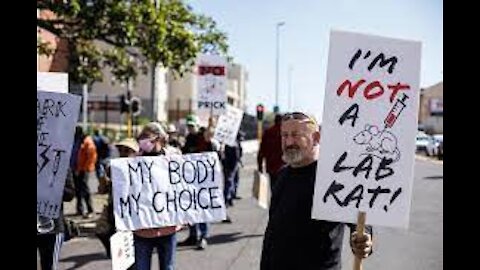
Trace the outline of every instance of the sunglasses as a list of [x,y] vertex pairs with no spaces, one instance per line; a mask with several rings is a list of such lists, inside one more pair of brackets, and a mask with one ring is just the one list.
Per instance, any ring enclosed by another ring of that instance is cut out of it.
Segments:
[[293,112],[291,113],[285,113],[282,117],[282,121],[285,121],[293,119],[296,120],[308,120],[305,122],[310,122],[316,125],[318,125],[317,124],[316,120],[312,117],[308,115],[301,112]]

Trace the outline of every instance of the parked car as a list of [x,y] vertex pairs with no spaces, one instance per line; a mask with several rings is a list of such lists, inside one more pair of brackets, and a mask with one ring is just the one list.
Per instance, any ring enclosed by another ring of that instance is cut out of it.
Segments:
[[433,136],[437,144],[437,155],[438,159],[443,159],[443,134],[435,134]]
[[417,133],[416,140],[416,151],[419,153],[424,153],[428,156],[437,156],[438,152],[438,148],[434,138],[431,136],[421,131]]

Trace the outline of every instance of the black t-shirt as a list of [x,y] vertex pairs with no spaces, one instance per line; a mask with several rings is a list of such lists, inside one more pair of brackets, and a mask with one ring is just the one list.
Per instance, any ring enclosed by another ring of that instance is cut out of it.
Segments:
[[269,213],[269,219],[264,238],[260,270],[272,270],[293,269],[337,270],[341,269],[341,254],[345,223],[316,220],[311,218],[311,212],[313,199],[317,161],[302,168],[283,167],[279,172],[278,179],[273,191]]

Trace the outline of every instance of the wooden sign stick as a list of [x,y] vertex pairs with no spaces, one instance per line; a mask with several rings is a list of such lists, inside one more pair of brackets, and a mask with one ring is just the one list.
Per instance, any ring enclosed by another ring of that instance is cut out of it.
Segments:
[[[357,236],[363,235],[365,230],[365,226],[366,214],[365,212],[359,212],[358,215],[357,223],[357,227],[356,232],[357,232]],[[362,270],[362,261],[363,259],[356,256],[354,256],[354,265],[353,269],[356,270]]]

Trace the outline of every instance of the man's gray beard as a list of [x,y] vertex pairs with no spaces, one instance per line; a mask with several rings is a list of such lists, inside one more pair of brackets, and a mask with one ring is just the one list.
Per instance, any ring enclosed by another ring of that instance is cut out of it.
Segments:
[[303,156],[301,150],[294,149],[290,149],[285,151],[284,151],[282,155],[282,160],[286,163],[290,165],[299,163],[303,160]]

